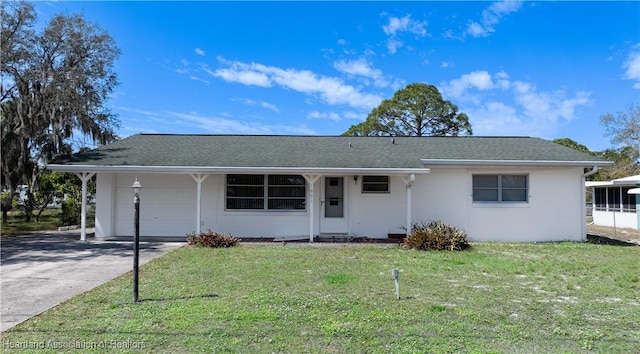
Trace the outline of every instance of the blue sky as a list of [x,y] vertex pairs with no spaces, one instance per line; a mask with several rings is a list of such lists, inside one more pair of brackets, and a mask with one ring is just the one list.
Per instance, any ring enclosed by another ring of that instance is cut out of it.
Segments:
[[139,133],[275,134],[338,135],[365,119],[370,110],[408,83],[421,82],[436,85],[445,96],[469,116],[474,135],[503,135],[534,136],[549,139],[569,137],[597,151],[611,146],[598,119],[602,114],[623,111],[629,103],[640,103],[640,2],[480,2],[161,2],[60,2],[35,2],[40,22],[58,13],[82,13],[113,36],[122,53],[115,66],[121,83],[108,103],[121,120],[121,137]]

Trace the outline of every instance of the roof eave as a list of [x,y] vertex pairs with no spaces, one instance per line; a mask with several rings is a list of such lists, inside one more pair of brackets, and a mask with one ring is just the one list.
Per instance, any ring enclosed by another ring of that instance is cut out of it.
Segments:
[[598,167],[612,166],[614,163],[610,161],[569,161],[547,160],[477,160],[455,159],[421,159],[421,162],[426,166],[449,166],[453,167],[458,166],[533,166],[560,167],[585,167],[600,166]]
[[610,181],[587,181],[586,180],[585,185],[587,188],[594,187],[610,186],[614,184]]
[[291,174],[319,174],[326,175],[330,174],[343,175],[369,175],[380,174],[395,175],[418,174],[429,174],[430,168],[331,168],[309,167],[237,167],[193,166],[132,166],[116,165],[111,166],[103,165],[71,165],[51,164],[46,167],[52,171],[69,172],[86,172],[135,173],[208,173],[215,174],[238,173],[268,173]]

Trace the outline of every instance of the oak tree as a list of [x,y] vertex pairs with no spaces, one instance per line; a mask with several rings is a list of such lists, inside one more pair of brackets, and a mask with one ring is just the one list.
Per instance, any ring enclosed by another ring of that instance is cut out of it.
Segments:
[[72,154],[74,141],[83,141],[87,138],[95,144],[104,144],[115,140],[119,121],[105,104],[118,83],[113,65],[120,52],[111,36],[97,25],[89,22],[81,15],[56,15],[38,32],[35,27],[37,17],[33,4],[25,1],[2,1],[0,5],[1,38],[0,83],[0,128],[2,135],[2,183],[13,192],[18,184],[37,185],[36,180],[44,165],[58,157]]

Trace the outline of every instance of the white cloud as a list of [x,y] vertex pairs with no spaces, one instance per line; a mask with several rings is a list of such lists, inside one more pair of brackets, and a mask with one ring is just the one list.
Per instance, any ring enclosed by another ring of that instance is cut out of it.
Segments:
[[501,71],[494,75],[495,78],[499,87],[503,89],[507,89],[510,87],[510,83],[508,74],[503,71]]
[[206,54],[206,52],[200,48],[195,48],[194,50],[195,54],[199,55],[200,56],[205,56]]
[[364,121],[364,120],[367,116],[367,114],[359,113],[352,111],[346,111],[342,113],[342,115],[343,117],[350,120],[357,120]]
[[303,125],[292,126],[284,125],[265,125],[258,122],[244,122],[231,119],[216,117],[205,117],[195,113],[166,112],[170,115],[179,120],[175,123],[186,125],[195,128],[200,132],[204,132],[216,134],[255,134],[266,135],[289,134],[295,134],[314,135],[316,132]]
[[475,135],[521,135],[550,137],[565,123],[575,119],[575,112],[577,108],[591,105],[590,92],[580,91],[569,94],[563,90],[541,91],[532,83],[523,81],[510,81],[509,76],[506,72],[502,71],[492,75],[486,71],[474,71],[439,85],[444,97],[459,106],[460,111],[468,114]]
[[518,116],[516,109],[500,102],[488,102],[488,103],[463,110],[470,118],[474,134],[482,136],[511,135],[539,135],[539,133],[531,130],[531,124],[523,124],[522,120]]
[[427,24],[426,22],[416,21],[411,19],[411,15],[407,15],[401,18],[397,17],[390,17],[388,24],[383,26],[384,33],[390,36],[395,36],[399,33],[406,32],[414,34],[418,36],[423,37],[427,35],[427,32],[425,28]]
[[486,31],[479,23],[475,22],[472,22],[468,24],[467,33],[474,37],[479,37],[488,35]]
[[280,112],[276,105],[270,103],[262,100],[257,101],[245,98],[232,98],[231,101],[236,102],[240,102],[246,105],[253,106],[257,105],[275,112]]
[[636,81],[633,87],[640,90],[640,44],[636,44],[633,48],[627,59],[623,65],[623,69],[625,70],[623,77],[625,79]]
[[191,80],[198,81],[202,82],[206,84],[209,84],[209,81],[194,75],[191,75],[190,78]]
[[373,68],[368,61],[364,57],[359,59],[351,60],[341,60],[334,62],[333,66],[337,70],[344,73],[351,75],[357,76],[361,76],[367,78],[372,79],[375,86],[381,87],[385,87],[389,85],[389,81],[385,79],[383,74],[381,70]]
[[458,100],[464,99],[468,89],[485,90],[491,89],[495,87],[490,74],[486,71],[475,71],[468,74],[463,74],[460,78],[454,79],[443,85],[442,90],[444,94]]
[[240,83],[246,85],[250,85],[264,87],[268,87],[272,86],[269,76],[264,73],[257,71],[247,70],[236,64],[232,64],[231,68],[224,68],[213,71],[209,70],[204,70],[209,74],[215,77],[221,78],[226,81]]
[[307,114],[307,118],[316,119],[328,119],[332,120],[336,122],[340,121],[341,119],[340,115],[334,112],[326,112],[312,111]]
[[149,117],[159,117],[162,115],[158,113],[153,111],[139,109],[123,106],[119,106],[118,109],[130,113],[132,113]]
[[359,75],[371,78],[378,78],[382,76],[382,72],[380,70],[372,68],[366,59],[360,58],[361,59],[349,60],[340,60],[333,63],[334,68],[342,72],[349,74],[355,75]]
[[353,111],[346,111],[341,113],[337,113],[332,111],[330,112],[326,112],[312,111],[307,114],[307,118],[314,119],[329,119],[338,122],[344,119],[353,120],[364,120],[365,114],[358,113]]
[[402,47],[404,44],[403,42],[395,38],[391,38],[387,40],[387,45],[386,45],[389,52],[389,53],[394,54],[396,53],[398,49]]
[[269,87],[275,85],[306,94],[316,96],[326,103],[333,105],[345,104],[353,107],[369,109],[378,105],[383,100],[379,95],[365,93],[337,78],[319,75],[307,70],[287,69],[255,63],[247,63],[236,61],[229,61],[223,58],[219,58],[220,63],[226,67],[215,70],[209,70],[208,74],[226,81],[263,87]]
[[261,107],[271,110],[275,112],[280,112],[276,105],[264,101],[260,101],[259,103]]
[[403,17],[389,17],[389,20],[387,24],[382,26],[383,32],[389,36],[386,44],[388,51],[392,54],[396,53],[398,49],[404,46],[404,42],[399,39],[398,36],[404,33],[408,33],[413,34],[417,37],[425,37],[428,33],[426,29],[427,23],[428,22],[412,20],[411,15],[407,15]]
[[529,117],[543,121],[552,122],[556,122],[560,118],[568,121],[573,119],[575,107],[581,105],[588,105],[592,102],[589,99],[589,93],[584,91],[577,91],[572,98],[567,98],[565,92],[561,90],[546,92],[538,92],[535,86],[529,83],[519,82],[514,82],[513,85],[515,94],[514,99],[524,110],[524,114]]
[[388,35],[392,35],[390,36],[396,35],[397,32],[406,30],[407,26],[408,27],[410,16],[406,16],[402,18],[394,17],[390,17],[389,22],[387,25],[383,26],[383,31]]
[[468,24],[466,33],[474,37],[485,37],[495,31],[494,26],[497,25],[504,16],[517,11],[522,7],[522,1],[501,0],[492,4],[482,12],[482,19],[478,22],[473,21]]
[[440,67],[443,68],[447,68],[451,66],[453,64],[450,62],[443,61],[442,63],[441,61]]

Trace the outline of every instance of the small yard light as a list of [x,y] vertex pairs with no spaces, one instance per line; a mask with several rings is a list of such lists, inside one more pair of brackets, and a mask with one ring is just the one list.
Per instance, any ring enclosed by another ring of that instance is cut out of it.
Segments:
[[139,193],[142,186],[137,177],[136,178],[132,186],[134,193],[134,211],[135,209],[134,218],[134,251],[133,274],[133,287],[134,303],[138,301],[138,282],[139,248],[139,220],[140,200]]
[[395,289],[396,298],[399,299],[400,299],[400,285],[399,270],[396,268],[392,270],[392,275],[394,279]]

